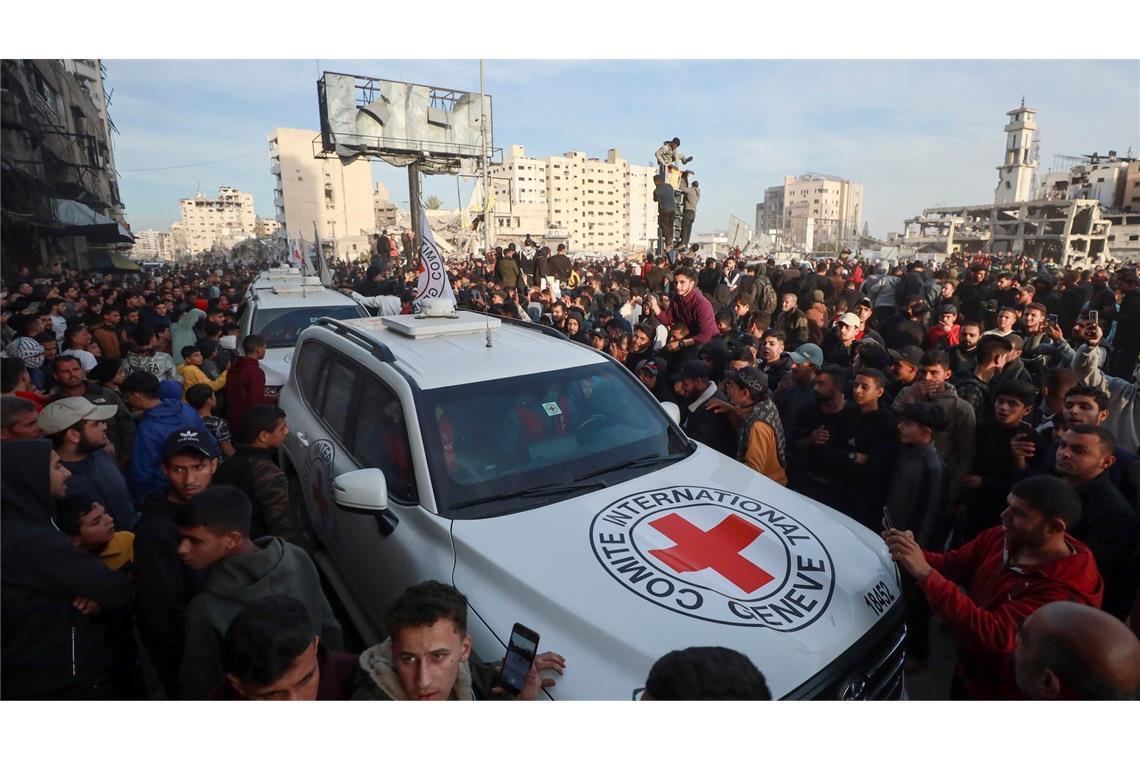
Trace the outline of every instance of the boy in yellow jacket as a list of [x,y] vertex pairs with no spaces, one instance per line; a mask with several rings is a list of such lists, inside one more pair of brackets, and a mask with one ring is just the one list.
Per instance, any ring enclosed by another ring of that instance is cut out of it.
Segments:
[[186,400],[185,391],[196,384],[207,384],[213,391],[221,390],[226,385],[226,374],[224,370],[216,380],[211,380],[201,368],[204,358],[198,346],[191,345],[183,348],[181,352],[183,362],[177,366],[177,371],[182,381],[184,389],[182,400]]

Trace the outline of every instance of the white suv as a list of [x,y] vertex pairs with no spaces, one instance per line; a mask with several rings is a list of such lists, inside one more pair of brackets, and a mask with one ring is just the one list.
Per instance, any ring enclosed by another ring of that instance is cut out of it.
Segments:
[[267,340],[267,351],[260,363],[266,377],[266,395],[274,398],[287,380],[299,333],[320,318],[351,319],[368,315],[368,311],[346,295],[321,285],[319,277],[305,276],[296,268],[282,267],[266,270],[256,278],[245,295],[239,315],[239,336],[223,338],[220,344],[222,348],[240,351],[241,342],[249,334],[259,334]]
[[631,699],[654,661],[669,651],[695,645],[721,645],[744,652],[762,670],[775,698],[900,698],[903,693],[903,624],[899,576],[880,538],[843,516],[686,437],[667,410],[617,361],[544,328],[462,312],[438,317],[397,316],[339,321],[324,318],[303,332],[281,402],[292,430],[282,453],[292,487],[322,548],[316,556],[368,644],[381,638],[383,614],[406,587],[430,578],[455,584],[470,600],[469,626],[476,656],[487,661],[501,657],[514,622],[539,631],[544,645],[566,656],[569,666],[552,696],[571,699]]

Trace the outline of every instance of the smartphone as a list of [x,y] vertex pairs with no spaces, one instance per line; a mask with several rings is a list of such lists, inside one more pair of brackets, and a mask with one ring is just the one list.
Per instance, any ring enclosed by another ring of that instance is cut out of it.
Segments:
[[884,505],[883,510],[883,525],[886,530],[894,530],[895,528],[890,516],[888,507]]
[[523,690],[527,676],[537,653],[539,638],[537,633],[517,622],[513,627],[500,674],[496,684],[513,697]]
[[1088,315],[1088,320],[1095,325],[1099,325],[1098,312],[1097,310],[1089,310]]
[[1057,325],[1059,320],[1059,315],[1055,314],[1048,314],[1048,323],[1051,325]]

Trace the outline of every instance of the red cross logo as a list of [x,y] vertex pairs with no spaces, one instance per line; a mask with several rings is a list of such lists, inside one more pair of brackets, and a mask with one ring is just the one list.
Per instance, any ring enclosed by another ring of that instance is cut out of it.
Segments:
[[648,524],[674,542],[676,546],[666,549],[654,549],[649,552],[677,572],[692,572],[711,568],[746,593],[752,593],[772,580],[774,576],[739,554],[765,531],[735,514],[730,515],[709,531],[702,530],[677,513],[671,513]]

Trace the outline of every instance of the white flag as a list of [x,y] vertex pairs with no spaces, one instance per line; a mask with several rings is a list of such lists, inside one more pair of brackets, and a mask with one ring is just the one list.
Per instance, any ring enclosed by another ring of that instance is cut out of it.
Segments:
[[305,276],[315,276],[317,272],[312,259],[313,253],[301,238],[301,247],[303,258],[303,265],[302,274]]
[[421,209],[420,220],[421,246],[420,251],[419,276],[412,303],[418,310],[423,300],[430,298],[444,298],[455,304],[456,300],[447,276],[446,267],[432,233],[426,214]]
[[289,263],[296,268],[302,268],[302,256],[300,246],[294,241],[289,241],[287,238],[287,244],[290,249]]
[[330,287],[332,283],[332,278],[323,252],[323,248],[317,226],[314,220],[314,231],[316,238],[316,253],[318,260],[319,275],[323,286]]

